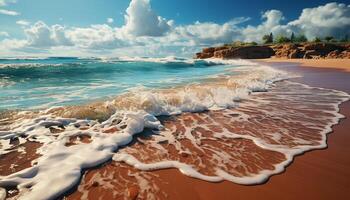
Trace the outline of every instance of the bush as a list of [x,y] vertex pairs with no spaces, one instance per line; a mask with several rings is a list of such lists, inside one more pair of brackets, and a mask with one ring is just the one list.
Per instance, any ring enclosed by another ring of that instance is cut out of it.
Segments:
[[290,39],[282,35],[281,35],[277,37],[275,41],[276,43],[280,44],[285,43],[289,43],[290,41]]
[[305,35],[299,35],[299,36],[295,38],[295,42],[300,43],[305,42],[309,41],[308,40]]
[[240,47],[249,46],[253,46],[257,45],[257,43],[253,41],[254,42],[245,42],[239,41],[235,41],[230,44],[224,44],[224,46],[235,47]]
[[321,39],[317,37],[312,41],[315,42],[321,42]]
[[335,38],[332,36],[326,36],[324,39],[328,42],[329,42]]

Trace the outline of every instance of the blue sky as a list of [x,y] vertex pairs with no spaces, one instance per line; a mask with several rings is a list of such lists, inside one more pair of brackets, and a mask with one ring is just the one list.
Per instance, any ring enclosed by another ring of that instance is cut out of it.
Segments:
[[261,35],[271,31],[277,34],[289,34],[293,32],[300,34],[304,34],[310,39],[332,34],[337,37],[350,33],[350,7],[348,1],[342,1],[332,2],[320,0],[316,1],[303,1],[299,0],[288,3],[275,0],[264,1],[254,0],[247,1],[235,0],[136,0],[131,1],[127,0],[0,0],[0,48],[0,56],[23,55],[59,55],[72,54],[89,55],[146,56],[189,55],[203,46],[219,44],[234,40],[255,41],[259,42]]

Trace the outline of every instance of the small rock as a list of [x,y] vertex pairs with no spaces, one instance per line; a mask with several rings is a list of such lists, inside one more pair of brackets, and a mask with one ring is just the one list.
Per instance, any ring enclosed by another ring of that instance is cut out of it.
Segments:
[[305,52],[304,59],[311,59],[316,56],[320,56],[320,55],[317,51],[313,50],[308,50]]
[[298,49],[293,49],[295,50],[292,50],[288,57],[291,59],[296,58],[300,58],[300,53]]

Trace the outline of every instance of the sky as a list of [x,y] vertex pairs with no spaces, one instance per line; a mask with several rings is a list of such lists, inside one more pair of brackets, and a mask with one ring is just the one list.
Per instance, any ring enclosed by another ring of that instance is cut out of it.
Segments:
[[350,0],[337,2],[318,0],[296,0],[288,2],[279,0],[252,0],[248,1],[240,0],[119,0],[0,0],[0,57],[33,56],[94,56],[98,57],[123,56],[149,56],[153,57],[172,56],[190,57],[202,47],[227,43],[237,40],[261,42],[262,36],[271,32],[275,35],[305,34],[310,41],[316,37],[324,37],[330,35],[341,38],[350,33]]

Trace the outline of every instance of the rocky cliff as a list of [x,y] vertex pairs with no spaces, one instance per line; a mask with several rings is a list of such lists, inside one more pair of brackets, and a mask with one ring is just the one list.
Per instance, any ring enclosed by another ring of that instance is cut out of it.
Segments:
[[201,52],[196,54],[195,58],[203,59],[208,58],[219,58],[230,59],[237,58],[248,59],[269,58],[274,55],[274,51],[271,47],[267,46],[251,46],[237,47],[223,46],[221,47],[214,47],[204,48]]
[[294,44],[288,43],[290,44],[267,45],[255,46],[240,46],[236,47],[230,46],[213,47],[205,48],[201,52],[196,54],[195,58],[199,59],[214,58],[232,59],[236,58],[247,59],[258,59],[269,58],[273,56],[277,58],[287,58],[291,59],[298,58],[310,59],[325,58],[350,58],[350,43],[343,44],[323,43],[308,43]]

